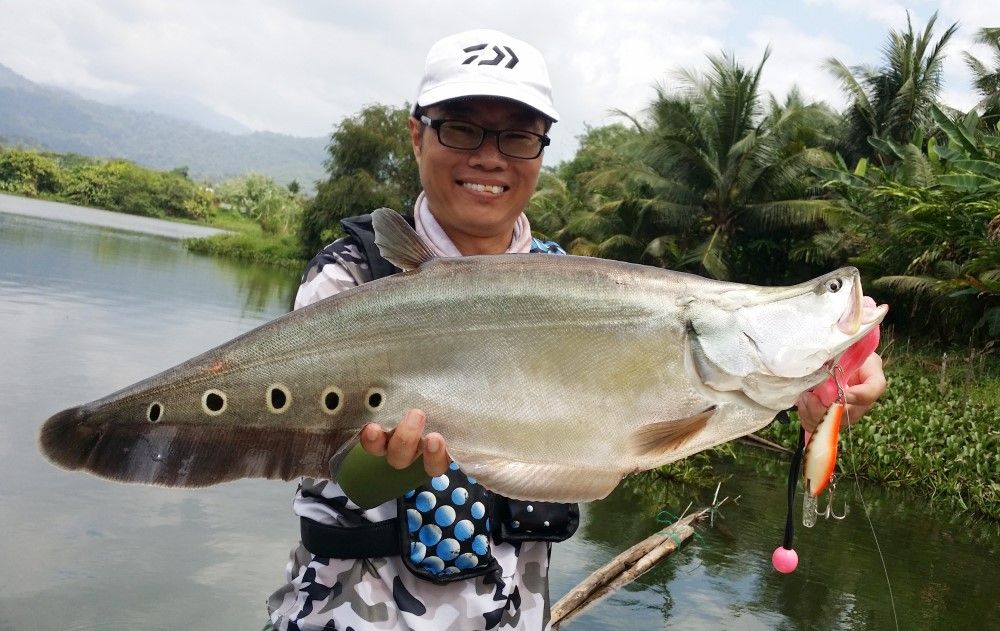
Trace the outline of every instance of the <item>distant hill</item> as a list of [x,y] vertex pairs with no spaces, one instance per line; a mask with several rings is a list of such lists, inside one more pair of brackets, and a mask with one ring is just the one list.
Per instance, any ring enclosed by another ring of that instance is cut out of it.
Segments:
[[269,175],[283,184],[295,179],[308,190],[325,175],[324,168],[326,137],[302,138],[266,132],[238,134],[215,131],[165,115],[107,105],[79,97],[67,91],[37,84],[0,64],[0,143],[35,147],[58,152],[71,152],[89,156],[127,159],[151,168],[167,170],[186,166],[191,177],[215,182],[254,171]]

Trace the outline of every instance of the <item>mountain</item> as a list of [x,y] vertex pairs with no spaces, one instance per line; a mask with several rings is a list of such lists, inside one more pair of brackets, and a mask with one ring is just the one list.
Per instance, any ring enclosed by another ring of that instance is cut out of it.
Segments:
[[16,73],[4,65],[0,64],[0,88],[28,89],[36,85],[27,79]]
[[265,173],[283,184],[295,179],[307,189],[325,176],[323,165],[327,138],[302,138],[268,132],[257,132],[237,134],[214,130],[170,116],[104,104],[82,98],[67,91],[37,84],[0,64],[0,144],[15,144],[59,152],[68,152],[97,157],[123,158],[151,168],[166,170],[187,166],[190,177],[214,182],[252,172]]
[[219,131],[239,135],[252,133],[252,129],[236,120],[218,112],[194,98],[179,94],[158,91],[142,90],[115,102],[108,102],[108,104],[125,108],[139,112],[149,112],[163,115],[189,122],[213,131]]

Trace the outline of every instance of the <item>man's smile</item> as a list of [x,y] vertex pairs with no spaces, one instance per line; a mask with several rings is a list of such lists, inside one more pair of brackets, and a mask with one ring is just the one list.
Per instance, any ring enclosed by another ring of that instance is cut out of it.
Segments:
[[499,195],[506,191],[508,187],[498,184],[487,184],[457,180],[459,185],[469,190],[484,193],[489,193],[495,195]]

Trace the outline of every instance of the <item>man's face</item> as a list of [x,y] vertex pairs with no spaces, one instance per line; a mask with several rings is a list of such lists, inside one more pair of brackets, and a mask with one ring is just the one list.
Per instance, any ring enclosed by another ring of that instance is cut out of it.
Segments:
[[[434,216],[450,236],[479,239],[510,235],[516,219],[526,206],[536,186],[543,158],[525,159],[512,158],[499,152],[495,135],[489,134],[477,150],[452,149],[441,144],[435,131],[411,117],[409,123],[413,150],[418,164],[422,186]],[[452,119],[474,123],[488,129],[514,129],[543,134],[545,130],[543,118],[533,110],[517,102],[483,97],[473,97],[432,105],[425,110],[430,119]]]

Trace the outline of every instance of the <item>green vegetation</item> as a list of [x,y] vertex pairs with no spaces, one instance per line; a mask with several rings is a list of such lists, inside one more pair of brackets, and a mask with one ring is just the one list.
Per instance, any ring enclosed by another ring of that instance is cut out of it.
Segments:
[[38,196],[88,206],[143,216],[204,221],[212,216],[214,200],[210,192],[188,178],[183,170],[160,172],[149,170],[123,160],[97,160],[75,155],[44,154],[31,150],[0,147],[0,191],[29,196]]
[[302,249],[298,242],[291,235],[283,235],[277,238],[266,238],[258,232],[251,230],[247,231],[186,240],[187,248],[195,253],[222,256],[252,262],[300,270],[304,267],[306,260],[302,253]]
[[329,158],[327,162],[328,180],[319,183],[315,199],[304,209],[299,238],[306,250],[312,252],[342,234],[338,223],[340,219],[366,213],[383,206],[406,212],[410,210],[420,190],[419,176],[413,156],[407,125],[410,106],[396,107],[373,105],[342,121],[333,133],[328,148]]
[[297,192],[299,184],[284,188],[265,175],[252,174],[223,182],[214,189],[189,179],[184,168],[166,172],[153,171],[122,160],[97,160],[75,155],[45,154],[30,150],[0,147],[0,192],[65,201],[75,204],[152,217],[195,222],[225,229],[232,233],[186,242],[191,251],[289,267],[301,267],[307,258],[296,236],[306,199]]

